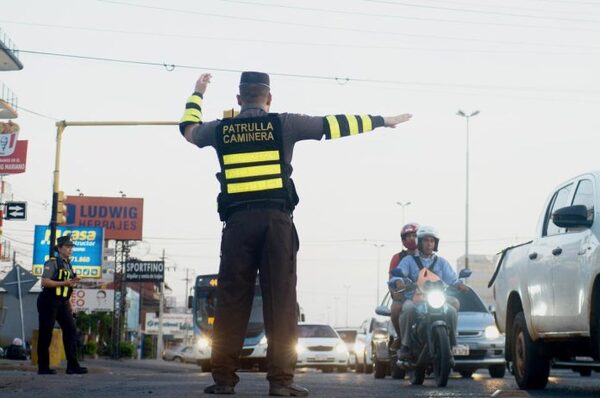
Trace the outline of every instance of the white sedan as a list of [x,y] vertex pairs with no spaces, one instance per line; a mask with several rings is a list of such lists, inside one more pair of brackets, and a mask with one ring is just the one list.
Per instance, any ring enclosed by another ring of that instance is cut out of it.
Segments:
[[320,369],[324,372],[331,372],[336,369],[340,372],[346,372],[349,358],[349,354],[346,345],[335,330],[330,326],[326,324],[314,324],[300,323],[298,326],[299,335],[297,349],[297,367],[308,367]]

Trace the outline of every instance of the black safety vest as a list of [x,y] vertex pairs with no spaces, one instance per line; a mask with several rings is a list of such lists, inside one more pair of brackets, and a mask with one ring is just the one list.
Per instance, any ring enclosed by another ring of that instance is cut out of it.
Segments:
[[298,202],[298,200],[291,177],[291,166],[285,163],[282,128],[279,116],[275,114],[247,118],[239,117],[222,120],[216,130],[216,149],[218,154],[221,170],[217,175],[220,185],[221,191],[218,198],[219,212],[223,221],[227,218],[228,210],[238,205],[269,201],[280,202],[291,212]]
[[[71,279],[75,276],[70,265],[69,267],[65,266],[65,261],[60,258],[54,258],[49,261],[55,261],[57,264],[57,268],[52,276],[51,280],[58,281],[65,281]],[[64,299],[69,299],[72,293],[73,288],[66,286],[59,286],[55,288],[43,289],[47,292],[51,293],[53,297]]]

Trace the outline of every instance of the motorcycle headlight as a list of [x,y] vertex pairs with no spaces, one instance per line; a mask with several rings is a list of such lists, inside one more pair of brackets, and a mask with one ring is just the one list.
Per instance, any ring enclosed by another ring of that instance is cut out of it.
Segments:
[[347,348],[345,344],[343,343],[338,343],[335,348],[335,351],[340,354],[348,353],[347,352]]
[[360,342],[356,342],[354,346],[354,352],[358,355],[362,355],[365,349],[365,347],[364,343]]
[[429,305],[434,308],[441,308],[444,304],[446,300],[446,298],[443,292],[439,290],[433,290],[427,293],[427,300]]
[[492,325],[490,325],[485,328],[484,334],[487,339],[495,339],[499,337],[500,337],[500,333],[496,326]]
[[267,335],[263,336],[259,342],[259,345],[267,345],[267,340],[266,336]]
[[211,343],[209,339],[204,337],[200,337],[197,342],[197,345],[198,349],[206,349],[210,347]]
[[298,355],[302,354],[306,349],[302,344],[297,344],[296,347],[296,351]]

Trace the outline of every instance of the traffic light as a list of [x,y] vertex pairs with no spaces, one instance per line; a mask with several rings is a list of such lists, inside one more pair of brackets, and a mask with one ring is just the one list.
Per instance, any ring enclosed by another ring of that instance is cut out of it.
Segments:
[[63,191],[59,191],[57,194],[57,216],[56,220],[58,225],[65,224],[67,223],[67,207],[64,201],[68,198],[65,196]]

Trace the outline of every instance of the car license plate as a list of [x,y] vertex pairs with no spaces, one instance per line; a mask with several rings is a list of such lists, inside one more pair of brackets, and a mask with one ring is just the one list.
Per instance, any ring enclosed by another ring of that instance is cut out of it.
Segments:
[[452,354],[455,356],[468,356],[470,351],[470,349],[468,345],[455,345],[452,350]]

